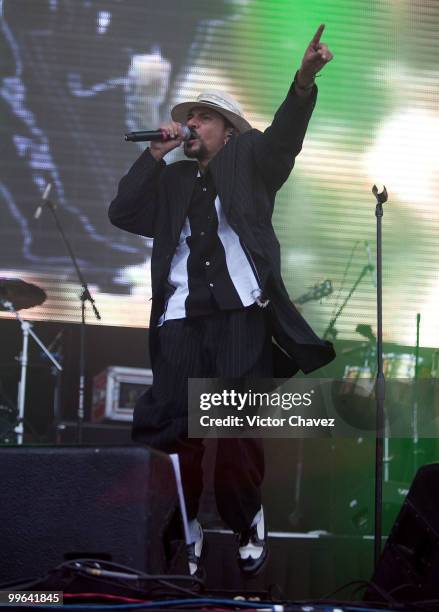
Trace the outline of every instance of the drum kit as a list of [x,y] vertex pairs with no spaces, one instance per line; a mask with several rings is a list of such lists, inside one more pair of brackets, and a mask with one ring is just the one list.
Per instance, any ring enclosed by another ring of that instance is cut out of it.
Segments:
[[[58,372],[62,371],[62,366],[56,358],[44,344],[32,328],[32,324],[21,317],[19,311],[40,305],[45,301],[47,296],[43,289],[33,284],[18,279],[0,278],[0,310],[8,312],[14,315],[20,325],[22,334],[22,350],[19,358],[20,368],[20,376],[17,397],[17,406],[15,412],[14,426],[15,437],[18,444],[23,442],[24,424],[24,413],[26,393],[26,384],[28,361],[29,337],[33,339],[51,362]],[[7,431],[0,435],[0,442],[7,438],[11,432]],[[13,410],[8,406],[9,411]]]
[[[345,366],[343,378],[344,383],[341,389],[341,394],[351,394],[363,397],[369,397],[373,394],[376,375],[376,339],[373,334],[371,326],[359,324],[355,331],[366,339],[359,348],[345,349],[342,354],[358,353],[362,354],[356,365],[350,364]],[[416,354],[406,353],[389,352],[383,354],[383,370],[386,380],[397,380],[399,384],[390,386],[388,390],[393,402],[407,402],[408,397],[406,393],[401,395],[401,385],[409,385],[413,383],[417,371],[422,360]]]
[[[437,379],[439,375],[439,350],[433,353],[431,370],[424,367],[424,358],[419,355],[419,339],[413,353],[392,351],[383,353],[383,371],[386,381],[384,444],[383,464],[384,468],[384,481],[410,479],[412,474],[425,462],[423,437],[432,433],[426,433],[426,424],[436,427],[436,412],[439,407],[439,388]],[[343,379],[338,386],[334,400],[348,423],[373,429],[375,421],[376,345],[376,339],[369,325],[358,325],[356,330],[365,340],[359,347],[349,348],[340,351],[345,355],[357,354],[357,358],[346,365],[344,369]],[[407,467],[405,475],[401,473],[402,462]],[[436,460],[436,456],[429,459]]]

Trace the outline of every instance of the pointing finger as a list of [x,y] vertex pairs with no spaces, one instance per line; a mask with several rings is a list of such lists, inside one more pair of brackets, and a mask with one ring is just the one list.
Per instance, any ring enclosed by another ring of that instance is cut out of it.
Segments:
[[317,30],[315,34],[310,43],[313,48],[316,48],[318,45],[320,41],[321,36],[325,28],[325,24],[321,24]]

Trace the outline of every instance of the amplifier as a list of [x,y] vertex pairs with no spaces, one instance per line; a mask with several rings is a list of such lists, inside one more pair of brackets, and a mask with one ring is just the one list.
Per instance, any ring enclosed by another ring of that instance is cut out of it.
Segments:
[[126,421],[131,422],[133,417],[133,410],[138,397],[152,385],[153,375],[151,369],[145,369],[128,367],[110,366],[93,378],[93,390],[91,412],[91,421],[95,423],[105,420],[120,421]]

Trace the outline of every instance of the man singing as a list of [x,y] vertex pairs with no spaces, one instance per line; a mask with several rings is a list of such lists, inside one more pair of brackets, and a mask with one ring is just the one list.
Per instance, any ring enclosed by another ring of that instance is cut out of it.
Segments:
[[[171,112],[172,121],[161,126],[170,140],[151,143],[120,182],[117,195],[108,210],[112,224],[132,233],[154,238],[151,266],[152,286],[152,306],[149,337],[154,384],[139,400],[134,411],[133,439],[158,449],[179,454],[192,541],[191,572],[197,573],[203,546],[203,531],[197,519],[198,506],[202,488],[201,462],[204,448],[202,441],[187,436],[188,378],[221,378],[248,379],[292,376],[300,369],[307,374],[331,361],[335,355],[331,344],[320,340],[291,303],[282,280],[279,245],[271,221],[276,193],[289,176],[301,147],[317,96],[314,77],[333,57],[326,44],[320,41],[324,28],[321,24],[307,49],[286,98],[276,113],[272,123],[263,133],[250,127],[235,99],[222,92],[206,90],[194,100],[176,105]],[[215,491],[218,510],[223,520],[238,536],[238,565],[245,574],[254,574],[262,568],[267,557],[267,535],[260,490],[264,472],[263,448],[261,439],[218,439],[215,473]],[[183,143],[183,123],[192,130],[192,138],[184,143],[184,152],[189,159],[167,165],[164,160],[166,154]]]

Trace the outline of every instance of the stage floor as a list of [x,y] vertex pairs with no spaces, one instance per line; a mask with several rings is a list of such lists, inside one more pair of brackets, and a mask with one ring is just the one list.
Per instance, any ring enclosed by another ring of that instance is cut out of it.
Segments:
[[[226,590],[236,591],[241,589],[268,593],[273,598],[277,597],[292,600],[316,600],[326,596],[353,581],[369,581],[373,571],[373,538],[369,536],[336,536],[318,533],[293,533],[269,532],[270,556],[266,566],[259,576],[250,579],[242,576],[237,566],[236,557],[237,545],[236,538],[232,532],[225,530],[206,530],[207,549],[205,562],[207,591]],[[332,599],[349,599],[356,585],[338,593]],[[357,600],[361,597],[362,591],[358,591]]]

